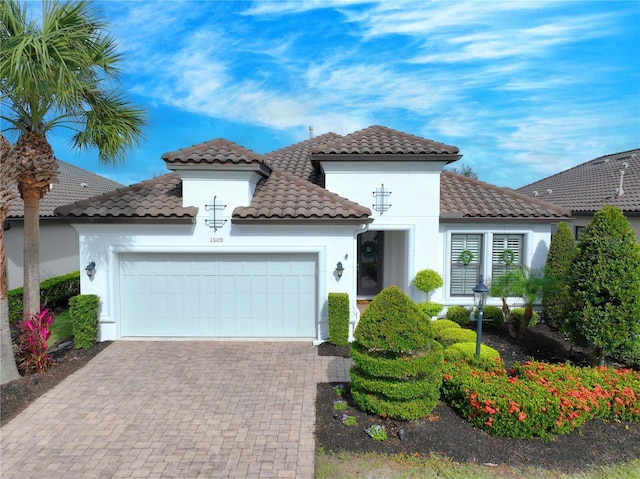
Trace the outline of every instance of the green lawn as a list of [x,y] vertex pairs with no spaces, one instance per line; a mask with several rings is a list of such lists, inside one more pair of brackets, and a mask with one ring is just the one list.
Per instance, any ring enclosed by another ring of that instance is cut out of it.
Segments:
[[468,465],[458,464],[446,458],[425,458],[401,455],[357,454],[344,453],[338,454],[326,454],[321,452],[316,455],[316,479],[355,479],[364,478],[387,479],[428,479],[435,478],[458,479],[622,479],[640,479],[640,459],[625,464],[594,469],[585,473],[568,474],[536,468],[518,469],[493,465]]

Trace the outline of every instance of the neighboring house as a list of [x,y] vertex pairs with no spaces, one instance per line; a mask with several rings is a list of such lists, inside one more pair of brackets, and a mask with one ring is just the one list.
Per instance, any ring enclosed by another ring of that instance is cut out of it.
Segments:
[[473,289],[481,273],[488,279],[518,265],[543,266],[554,223],[570,218],[568,210],[443,170],[444,166],[460,158],[458,148],[377,125],[345,136],[328,133],[261,156],[223,138],[162,155],[171,173],[101,196],[58,208],[55,214],[74,224],[80,235],[81,264],[96,263],[94,277],[82,276],[82,292],[97,294],[101,299],[100,340],[141,337],[287,338],[327,339],[327,293],[348,292],[354,324],[359,317],[356,300],[373,298],[384,286],[397,285],[416,301],[424,301],[426,296],[411,284],[418,270],[427,268],[439,271],[446,285],[433,293],[431,300],[447,304],[473,305]]
[[605,205],[614,205],[620,208],[636,232],[636,236],[640,241],[640,148],[623,152],[602,156],[518,189],[520,193],[570,209],[573,218],[572,225],[575,238],[579,239],[580,231],[592,221],[595,212]]
[[[58,161],[58,182],[51,185],[51,189],[40,202],[40,279],[44,280],[79,270],[79,244],[77,231],[65,219],[54,216],[54,211],[56,207],[98,195],[125,186],[98,175],[59,160]],[[10,205],[4,235],[8,270],[8,289],[14,289],[23,286],[24,239],[23,234],[24,204],[16,190],[16,197]]]

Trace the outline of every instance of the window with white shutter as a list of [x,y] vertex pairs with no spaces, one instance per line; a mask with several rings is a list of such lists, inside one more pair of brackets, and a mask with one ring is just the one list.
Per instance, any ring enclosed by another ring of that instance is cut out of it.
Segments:
[[450,286],[451,290],[450,295],[473,295],[473,289],[476,285],[479,278],[480,272],[482,245],[482,235],[478,234],[452,234],[451,239],[451,279]]
[[492,279],[504,275],[508,272],[517,269],[522,265],[523,253],[524,235],[508,234],[503,235],[493,235],[492,254]]

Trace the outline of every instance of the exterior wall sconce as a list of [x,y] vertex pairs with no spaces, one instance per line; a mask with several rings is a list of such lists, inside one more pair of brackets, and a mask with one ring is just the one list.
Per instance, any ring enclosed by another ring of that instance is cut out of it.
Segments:
[[389,190],[384,187],[384,184],[381,184],[381,187],[376,189],[373,193],[374,199],[375,197],[375,202],[372,206],[374,210],[379,212],[382,214],[390,209],[389,198],[391,194]]
[[93,278],[93,277],[95,273],[95,269],[96,265],[94,261],[92,261],[86,266],[85,270],[89,278]]
[[343,274],[344,270],[343,264],[340,262],[338,262],[336,266],[336,267],[335,271],[338,278],[341,278]]

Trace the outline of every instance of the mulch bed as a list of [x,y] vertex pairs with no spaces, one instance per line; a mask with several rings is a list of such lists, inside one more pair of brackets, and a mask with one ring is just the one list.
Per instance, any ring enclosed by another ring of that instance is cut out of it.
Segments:
[[[349,427],[344,426],[332,406],[338,398],[330,383],[318,384],[316,403],[316,444],[326,452],[383,453],[402,453],[427,457],[434,454],[452,459],[457,462],[509,466],[519,468],[531,466],[568,473],[587,470],[593,467],[625,462],[640,458],[640,423],[591,421],[579,429],[546,442],[540,439],[523,440],[491,436],[470,424],[442,401],[427,418],[411,421],[384,420],[355,408],[348,391],[344,398],[348,404],[347,414],[356,417],[357,425]],[[530,331],[522,343],[515,343],[499,331],[483,331],[483,342],[499,351],[507,364],[516,361],[522,362],[532,358],[557,363],[571,362],[578,365],[588,365],[590,360],[586,350],[571,347],[561,334],[540,323]],[[384,424],[389,437],[388,441],[373,441],[363,430],[373,424]],[[318,347],[318,354],[348,357],[348,348],[338,348],[326,343]],[[399,438],[399,428],[404,429],[404,441]]]
[[4,425],[27,407],[32,402],[67,377],[83,367],[86,363],[111,344],[111,341],[98,343],[89,349],[74,349],[72,344],[52,355],[54,364],[42,373],[25,375],[16,380],[0,386],[1,403],[0,408],[0,426]]

